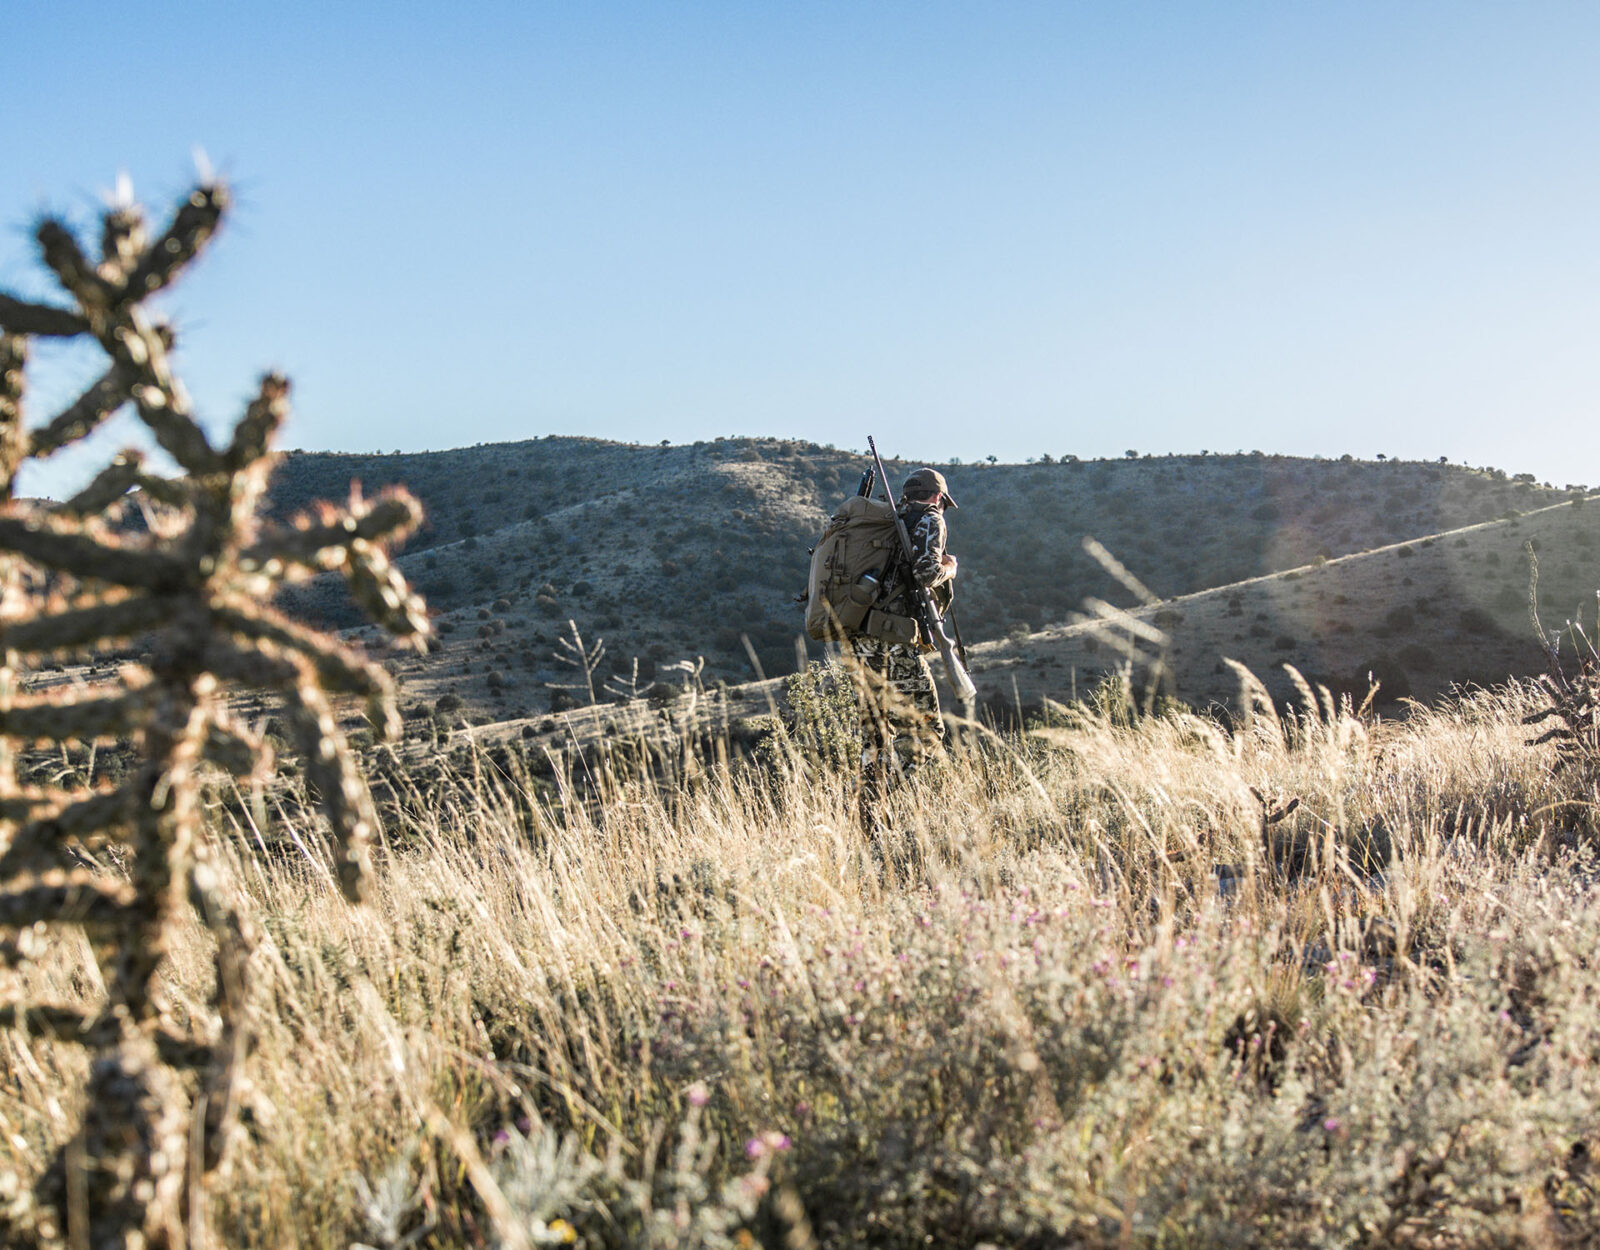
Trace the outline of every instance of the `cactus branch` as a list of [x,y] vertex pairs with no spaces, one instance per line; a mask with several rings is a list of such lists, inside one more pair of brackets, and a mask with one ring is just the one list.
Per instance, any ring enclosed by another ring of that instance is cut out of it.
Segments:
[[114,298],[114,290],[101,279],[91,262],[87,259],[69,228],[57,218],[44,218],[36,228],[35,236],[46,264],[55,274],[63,287],[72,295],[85,315],[89,327],[93,329],[97,320],[102,320]]
[[89,327],[86,319],[71,310],[19,300],[12,296],[0,292],[0,329],[9,334],[45,337],[74,337],[88,332]]
[[82,517],[105,511],[125,496],[129,490],[144,480],[142,471],[143,457],[131,450],[121,454],[104,469],[84,488],[52,512]]
[[104,846],[112,835],[121,835],[128,825],[129,796],[125,790],[104,794],[95,794],[65,806],[55,813],[32,821],[19,829],[0,859],[0,882],[26,873],[39,873],[78,867],[83,853],[93,854]]
[[0,893],[0,924],[10,928],[22,928],[38,923],[65,923],[106,930],[120,924],[126,911],[134,905],[137,895],[131,884],[104,879],[90,871],[57,871],[43,874],[27,883]]
[[370,841],[376,825],[376,815],[369,792],[361,779],[344,739],[338,732],[333,709],[311,672],[303,668],[297,706],[291,708],[290,719],[303,759],[306,775],[332,827],[336,873],[341,889],[351,901],[361,901],[368,891],[370,876]]
[[311,663],[322,686],[328,691],[392,701],[394,694],[394,681],[384,669],[363,659],[353,651],[265,606],[235,604],[214,611],[213,618],[218,629],[232,632],[253,643],[269,644],[268,654],[300,653]]
[[25,369],[28,353],[26,339],[17,334],[3,333],[0,337],[0,495],[6,503],[11,499],[13,479],[25,453],[27,435],[24,427],[22,403],[26,387]]
[[421,506],[408,494],[390,492],[370,503],[358,500],[358,507],[315,520],[302,514],[288,527],[268,532],[243,554],[243,558],[258,564],[277,562],[321,570],[340,567],[351,544],[360,541],[371,543],[398,542],[409,536],[421,521]]
[[29,455],[43,458],[91,433],[127,402],[130,396],[130,379],[121,365],[114,365],[75,401],[39,430],[33,433],[29,441]]
[[197,256],[218,228],[230,204],[230,195],[224,183],[208,183],[194,189],[179,208],[165,233],[148,249],[127,283],[128,292],[135,298],[142,299],[170,284],[187,264]]
[[125,285],[128,276],[138,264],[147,246],[146,224],[142,209],[136,204],[123,204],[105,214],[102,223],[100,273],[107,281]]
[[349,548],[347,574],[352,595],[372,619],[398,638],[417,640],[426,635],[430,629],[425,602],[410,590],[402,575],[380,548],[365,539],[357,539]]
[[288,417],[289,382],[283,376],[275,373],[264,375],[260,382],[257,396],[249,405],[238,425],[225,457],[229,467],[235,471],[244,469],[265,457],[273,439]]
[[51,513],[37,513],[30,517],[0,517],[0,547],[13,551],[49,569],[69,573],[76,577],[160,593],[178,590],[192,577],[186,561],[167,553],[99,539],[59,523]]
[[9,708],[0,708],[0,733],[19,741],[28,742],[88,740],[93,738],[126,736],[141,724],[150,704],[148,688],[137,688],[109,695],[71,695],[64,697],[40,696],[17,700]]
[[167,621],[174,610],[171,602],[159,596],[131,595],[126,597],[73,608],[12,623],[0,628],[0,645],[24,655],[42,656],[77,653],[86,647],[106,644],[140,635]]

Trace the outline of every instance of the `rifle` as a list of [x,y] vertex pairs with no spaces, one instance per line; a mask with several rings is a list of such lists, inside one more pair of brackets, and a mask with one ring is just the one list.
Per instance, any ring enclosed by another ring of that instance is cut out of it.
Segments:
[[897,532],[907,565],[908,592],[914,615],[920,628],[939,650],[951,686],[960,702],[970,703],[976,698],[976,688],[957,651],[955,643],[947,633],[930,589],[917,585],[911,572],[914,556],[909,534],[888,486],[888,477],[873,438],[869,435],[868,442],[873,456],[878,479],[894,512]]

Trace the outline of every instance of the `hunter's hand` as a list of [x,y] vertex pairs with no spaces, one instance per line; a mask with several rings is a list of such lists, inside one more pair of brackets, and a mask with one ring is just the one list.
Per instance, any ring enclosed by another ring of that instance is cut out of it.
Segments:
[[955,576],[957,568],[957,561],[956,557],[948,553],[941,555],[941,566],[948,571],[949,576]]

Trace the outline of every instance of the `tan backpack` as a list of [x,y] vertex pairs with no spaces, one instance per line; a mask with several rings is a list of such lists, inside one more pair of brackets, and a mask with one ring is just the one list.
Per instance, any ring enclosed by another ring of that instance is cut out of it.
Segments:
[[835,640],[862,632],[896,641],[915,641],[918,633],[911,619],[874,610],[882,583],[900,550],[893,504],[857,495],[849,498],[833,516],[812,553],[806,611],[806,632],[813,640]]

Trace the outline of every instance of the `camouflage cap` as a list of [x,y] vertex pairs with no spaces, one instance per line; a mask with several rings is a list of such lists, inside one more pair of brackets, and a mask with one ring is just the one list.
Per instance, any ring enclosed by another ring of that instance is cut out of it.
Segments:
[[906,495],[942,495],[947,506],[952,508],[959,507],[949,493],[946,479],[939,471],[925,467],[914,472],[906,479],[902,493]]

